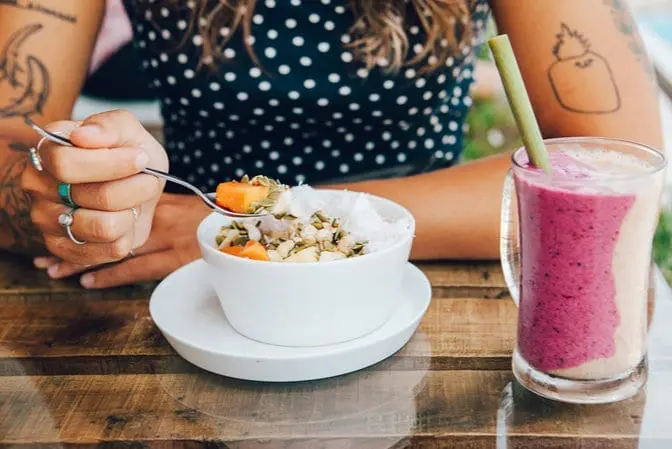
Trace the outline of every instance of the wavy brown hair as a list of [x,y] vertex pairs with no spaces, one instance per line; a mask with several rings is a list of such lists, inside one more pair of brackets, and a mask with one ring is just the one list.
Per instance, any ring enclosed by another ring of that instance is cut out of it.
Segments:
[[[351,50],[356,58],[365,63],[368,69],[378,65],[390,71],[397,71],[405,66],[419,65],[421,73],[433,70],[442,65],[472,38],[470,5],[473,0],[350,0],[348,5],[356,19],[349,30],[350,42],[343,45]],[[203,39],[203,47],[201,63],[213,67],[215,62],[223,58],[223,50],[237,30],[241,30],[248,53],[254,62],[261,66],[250,39],[254,12],[258,0],[189,0],[191,12],[188,30],[181,44],[197,29]],[[425,38],[422,50],[409,57],[409,46],[407,14],[414,12],[424,33]],[[163,5],[183,6],[187,0],[164,0]],[[222,36],[221,29],[229,29],[228,33]]]

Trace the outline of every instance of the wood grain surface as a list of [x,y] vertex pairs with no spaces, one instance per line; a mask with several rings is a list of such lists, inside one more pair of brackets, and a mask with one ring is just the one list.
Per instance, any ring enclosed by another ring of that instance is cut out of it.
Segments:
[[72,281],[53,282],[26,263],[3,256],[0,260],[0,447],[134,447],[324,448],[672,448],[672,420],[668,411],[672,398],[672,334],[666,331],[672,321],[672,300],[652,292],[651,375],[646,389],[630,400],[605,406],[573,406],[542,400],[519,387],[510,374],[511,353],[514,345],[517,311],[507,292],[497,263],[436,263],[419,265],[431,280],[435,298],[413,339],[396,355],[366,370],[335,378],[312,382],[273,384],[239,381],[204,372],[177,356],[150,319],[147,304],[153,285],[85,293]]

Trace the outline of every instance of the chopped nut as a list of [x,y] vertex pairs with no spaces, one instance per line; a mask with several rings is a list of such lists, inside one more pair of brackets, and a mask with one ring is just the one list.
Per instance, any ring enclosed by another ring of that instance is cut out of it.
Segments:
[[333,237],[333,236],[332,232],[328,229],[324,228],[318,231],[315,237],[318,242],[324,242],[331,241]]
[[270,248],[267,252],[269,257],[269,260],[273,262],[282,262],[283,258],[278,251],[271,249]]
[[338,251],[324,251],[320,253],[319,261],[321,262],[325,262],[345,259],[346,255]]
[[344,235],[346,236],[341,237],[337,245],[338,250],[342,252],[343,253],[348,254],[352,249],[355,246],[356,242],[355,240],[352,236],[348,235]]
[[301,263],[310,262],[314,262],[318,261],[318,250],[316,246],[311,246],[300,251],[283,260],[286,262],[303,262]]
[[288,257],[289,253],[295,246],[295,242],[292,240],[288,240],[278,245],[278,246],[276,250],[280,255],[283,259]]

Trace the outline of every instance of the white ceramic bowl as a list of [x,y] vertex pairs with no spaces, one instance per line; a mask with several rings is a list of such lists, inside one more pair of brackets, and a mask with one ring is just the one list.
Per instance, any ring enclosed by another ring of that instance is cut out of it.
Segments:
[[[316,346],[334,344],[358,338],[375,330],[385,323],[396,304],[405,266],[408,262],[415,229],[415,222],[411,214],[398,204],[382,198],[368,195],[371,204],[382,217],[393,220],[407,219],[410,224],[407,236],[389,248],[353,258],[329,262],[295,263],[255,261],[226,254],[217,250],[215,238],[222,226],[228,223],[229,219],[217,213],[210,214],[199,226],[197,235],[202,257],[208,266],[210,280],[230,324],[239,333],[249,338],[269,344],[285,346]],[[337,195],[359,195],[350,191],[317,190],[318,194],[327,199]]]

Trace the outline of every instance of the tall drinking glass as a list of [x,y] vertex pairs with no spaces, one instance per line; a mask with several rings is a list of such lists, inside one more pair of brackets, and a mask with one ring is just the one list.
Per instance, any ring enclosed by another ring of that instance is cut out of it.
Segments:
[[524,148],[514,152],[503,195],[500,250],[505,279],[518,309],[517,341],[513,356],[513,373],[522,386],[544,397],[573,403],[600,403],[618,401],[632,396],[645,384],[647,377],[647,299],[652,242],[657,221],[664,178],[665,157],[659,151],[631,142],[599,138],[566,138],[546,140],[553,171],[551,176],[530,165]]

